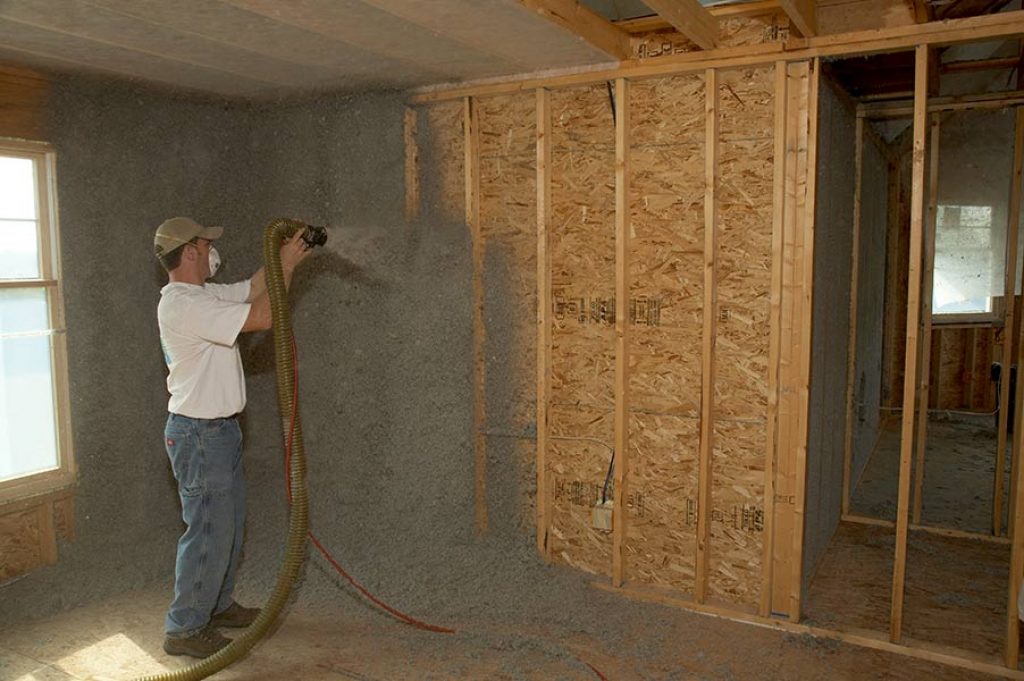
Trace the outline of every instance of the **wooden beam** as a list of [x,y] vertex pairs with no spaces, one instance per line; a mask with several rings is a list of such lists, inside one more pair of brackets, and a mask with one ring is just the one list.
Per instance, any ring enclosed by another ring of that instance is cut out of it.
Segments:
[[618,60],[623,61],[631,57],[630,35],[625,31],[576,0],[518,0],[521,4],[547,19],[577,36],[581,39]]
[[925,145],[927,108],[928,45],[920,45],[916,48],[915,71],[914,131],[912,177],[911,220],[907,311],[903,409],[899,475],[895,556],[892,585],[890,628],[890,640],[897,644],[901,639],[909,515],[909,500],[915,419],[913,406],[916,402],[921,284],[921,269],[924,214]]
[[[936,97],[931,98],[928,103],[928,113],[968,110],[988,108],[1003,108],[1024,103],[1024,91],[1017,90],[992,93],[954,96]],[[866,103],[858,111],[858,115],[872,119],[885,118],[900,118],[913,115],[913,102],[903,101],[890,101],[875,103]]]
[[629,164],[630,124],[629,82],[621,77],[615,84],[616,189],[615,193],[616,257],[615,369],[615,410],[614,414],[615,460],[614,469],[612,579],[614,585],[621,586],[625,580],[624,553],[626,502],[626,485],[629,457],[629,287],[630,265],[629,261],[631,224],[630,215],[630,168]]
[[851,263],[847,368],[846,414],[845,421],[842,494],[841,507],[843,515],[850,512],[851,475],[853,452],[853,433],[856,374],[858,302],[859,284],[859,261],[863,181],[864,130],[865,124],[863,118],[857,118],[855,125],[855,148],[854,167],[855,177],[852,232],[851,239]]
[[[1018,237],[1021,211],[1021,183],[1024,164],[1024,128],[1022,124],[1022,109],[1018,107],[1016,111],[1016,120],[1013,165],[1011,180],[1005,263],[1003,323],[1002,380],[1000,384],[997,446],[993,492],[993,535],[998,536],[1002,535],[1003,498],[1003,480],[1009,417],[1009,387],[1011,375],[1017,270]],[[1021,409],[1020,403],[1016,403],[1015,408]]]
[[818,109],[821,61],[816,57],[809,65],[806,96],[806,112],[800,124],[800,139],[805,152],[802,163],[798,163],[798,186],[803,182],[803,191],[797,191],[797,209],[802,207],[800,233],[802,256],[800,286],[801,305],[798,365],[796,449],[795,472],[796,476],[794,517],[791,608],[788,616],[792,622],[798,622],[801,616],[806,487],[813,322],[813,293],[816,200]]
[[536,497],[537,527],[537,549],[546,560],[550,559],[550,547],[548,535],[550,525],[547,477],[547,451],[550,428],[549,412],[551,388],[551,354],[552,348],[551,257],[549,247],[551,216],[551,117],[550,92],[543,87],[536,90],[536,105],[537,123],[536,127],[537,235],[537,411],[536,419],[537,437],[537,461],[536,465],[537,487]]
[[773,555],[775,524],[775,500],[776,490],[775,477],[779,452],[779,389],[782,293],[783,251],[783,230],[785,191],[785,160],[786,146],[785,127],[787,106],[786,87],[786,62],[780,61],[775,63],[774,141],[772,244],[772,267],[769,306],[769,339],[767,429],[767,447],[765,463],[764,519],[761,596],[758,612],[764,617],[770,616],[772,608],[773,578]]
[[478,536],[485,534],[488,527],[488,517],[486,495],[486,438],[484,434],[486,423],[486,383],[484,347],[486,339],[483,311],[484,300],[483,269],[485,249],[480,221],[479,119],[477,107],[472,97],[465,97],[463,106],[464,120],[465,220],[472,237],[473,287],[473,338],[474,431],[474,482],[475,531]]
[[816,0],[779,0],[780,6],[790,19],[792,23],[802,36],[810,38],[817,35]]
[[714,419],[715,343],[717,328],[717,273],[716,269],[717,243],[717,206],[716,201],[718,174],[718,111],[719,93],[717,73],[713,68],[705,71],[705,113],[704,274],[702,361],[697,544],[695,598],[699,604],[706,600],[708,584],[710,527],[712,511],[712,463],[714,444]]
[[405,217],[407,222],[411,222],[419,218],[420,204],[420,192],[418,146],[416,141],[417,129],[417,112],[411,107],[405,108],[404,123],[405,173]]
[[718,20],[697,0],[643,0],[645,4],[666,20],[677,30],[703,49],[712,49],[717,46],[719,31]]
[[[775,14],[781,11],[778,0],[756,0],[752,2],[733,3],[722,5],[717,5],[703,8],[714,18],[718,19],[736,17],[755,17]],[[648,33],[673,28],[672,24],[662,16],[658,15],[613,21],[614,25],[632,34]]]
[[1020,56],[1015,57],[957,61],[940,64],[939,69],[941,74],[996,70],[1005,70],[1017,68],[1020,62]]
[[929,398],[931,382],[930,374],[932,327],[932,308],[936,230],[937,222],[940,114],[932,114],[930,136],[928,205],[924,238],[924,253],[920,331],[922,339],[919,353],[921,366],[918,393],[916,458],[914,468],[914,479],[912,524],[920,524],[922,512],[926,455]]
[[978,41],[1002,37],[1016,37],[1024,32],[1024,9],[1001,13],[997,16],[984,16],[815,37],[806,39],[792,39],[787,43],[770,43],[667,55],[641,60],[631,60],[613,68],[576,67],[569,69],[511,76],[505,78],[456,84],[435,85],[413,90],[410,100],[413,104],[456,99],[469,95],[482,96],[506,94],[543,87],[556,88],[602,82],[621,77],[641,79],[704,71],[708,68],[735,68],[771,64],[780,59],[794,62],[812,58],[863,55],[904,50],[920,44],[937,45]]
[[[1024,576],[1024,531],[1019,530],[1024,526],[1024,494],[1013,494],[1011,499],[1013,519],[1013,525],[1007,608],[1007,622],[1004,660],[1007,667],[1017,669],[1019,660],[1019,610],[1017,606],[1021,581]],[[1021,465],[1021,452],[1024,439],[1024,380],[1018,375],[1015,394],[1014,430],[1012,444],[1012,459],[1013,489],[1020,490],[1024,482],[1024,469]],[[1008,223],[1012,228],[1019,224],[1021,205],[1021,158],[1024,145],[1024,110],[1018,108],[1016,112],[1016,125],[1014,163],[1014,182],[1011,195],[1011,214]],[[1024,324],[1018,324],[1016,336],[1017,359],[1016,363],[1019,369],[1024,366]],[[1003,383],[1009,383],[1009,367],[1004,367]],[[1013,345],[1008,337],[1005,344]]]
[[783,139],[781,162],[784,166],[781,187],[776,187],[776,197],[781,197],[782,241],[778,425],[773,507],[775,515],[772,536],[772,614],[798,617],[800,595],[798,557],[793,550],[799,534],[797,506],[800,391],[800,348],[803,313],[803,209],[806,195],[807,147],[810,65],[807,61],[787,65],[782,95],[787,99],[784,109],[785,118],[775,130]]
[[915,21],[919,24],[927,23],[932,20],[932,13],[931,6],[928,0],[912,0]]

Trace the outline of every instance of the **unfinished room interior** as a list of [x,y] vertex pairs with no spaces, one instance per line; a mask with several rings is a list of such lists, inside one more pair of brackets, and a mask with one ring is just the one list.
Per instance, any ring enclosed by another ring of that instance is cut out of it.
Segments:
[[1024,186],[1024,10],[1018,0],[0,0],[0,680],[397,679],[599,680],[1024,679],[1020,598],[1024,573],[1024,377],[1022,193]]

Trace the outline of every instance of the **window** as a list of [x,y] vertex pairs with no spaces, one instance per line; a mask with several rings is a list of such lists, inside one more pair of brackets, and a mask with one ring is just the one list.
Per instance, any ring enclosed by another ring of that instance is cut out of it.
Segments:
[[933,304],[933,315],[962,315],[993,316],[996,312],[993,304],[994,298],[1002,296],[1004,270],[1002,260],[1005,249],[1003,230],[994,229],[993,206],[975,205],[937,205],[936,221]]
[[69,426],[66,349],[55,198],[55,152],[46,144],[0,139],[0,502],[67,486],[75,479]]

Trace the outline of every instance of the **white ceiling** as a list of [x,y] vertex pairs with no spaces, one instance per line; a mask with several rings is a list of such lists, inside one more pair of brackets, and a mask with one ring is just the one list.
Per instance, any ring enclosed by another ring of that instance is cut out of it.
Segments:
[[349,91],[384,88],[403,88],[610,61],[604,53],[511,0],[0,0],[0,61],[59,71],[101,72],[174,87],[230,96],[263,97],[317,90]]

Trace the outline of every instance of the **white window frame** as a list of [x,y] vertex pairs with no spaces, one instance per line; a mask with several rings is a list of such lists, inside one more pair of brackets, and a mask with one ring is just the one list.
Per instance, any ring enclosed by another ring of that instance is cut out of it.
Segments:
[[29,159],[35,161],[38,211],[38,230],[40,261],[40,279],[0,279],[0,289],[41,289],[46,291],[49,316],[49,325],[52,336],[51,354],[55,415],[55,430],[58,458],[58,468],[0,482],[0,504],[73,486],[77,475],[71,432],[67,349],[56,189],[56,151],[47,143],[0,137],[0,155]]

